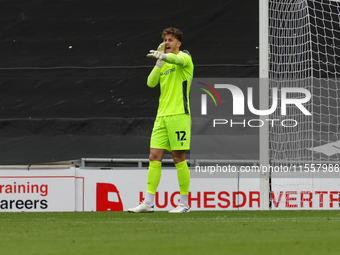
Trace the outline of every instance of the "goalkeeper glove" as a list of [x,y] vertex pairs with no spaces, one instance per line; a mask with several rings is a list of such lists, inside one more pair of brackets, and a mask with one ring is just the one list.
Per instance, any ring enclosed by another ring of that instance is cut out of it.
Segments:
[[162,52],[160,53],[165,53],[165,43],[164,42],[162,43],[158,46],[157,51]]
[[156,51],[151,49],[149,54],[147,54],[147,57],[154,58],[158,59],[156,63],[156,66],[160,68],[164,65],[165,61],[162,61],[167,59],[167,55],[163,52],[165,52],[165,43],[161,43],[158,47]]

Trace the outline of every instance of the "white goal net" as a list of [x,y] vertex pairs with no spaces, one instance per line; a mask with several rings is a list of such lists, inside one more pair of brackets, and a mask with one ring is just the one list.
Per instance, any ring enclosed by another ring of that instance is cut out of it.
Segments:
[[[332,0],[269,0],[269,83],[270,88],[279,87],[304,88],[311,92],[311,100],[303,105],[312,115],[306,115],[294,105],[287,105],[287,115],[282,115],[279,109],[270,118],[282,121],[287,125],[269,126],[269,157],[271,165],[317,163],[330,163],[339,161],[340,153],[340,85],[337,80],[340,75],[340,1]],[[289,98],[300,98],[305,95],[299,93],[290,93]],[[270,101],[271,106],[271,95],[269,95]],[[278,105],[280,107],[280,97]]]
[[[306,115],[294,104],[287,105],[287,114],[282,116],[281,109],[276,111],[269,118],[284,121],[286,125],[269,126],[269,164],[274,167],[287,167],[288,173],[272,171],[268,179],[269,185],[269,206],[273,209],[340,209],[339,175],[340,169],[340,87],[338,80],[340,76],[340,0],[268,0],[268,65],[269,89],[277,88],[279,92],[283,88],[300,88],[310,91],[311,99],[303,105],[311,115]],[[287,93],[287,97],[298,100],[306,96],[301,93]],[[270,106],[275,98],[268,92]],[[279,97],[278,107],[285,100]],[[264,188],[263,194],[268,191]]]

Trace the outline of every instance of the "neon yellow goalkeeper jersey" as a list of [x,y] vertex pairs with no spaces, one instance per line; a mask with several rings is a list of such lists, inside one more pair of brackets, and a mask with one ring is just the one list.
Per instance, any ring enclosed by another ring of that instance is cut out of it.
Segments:
[[159,105],[157,113],[157,116],[161,116],[181,114],[190,114],[190,103],[189,99],[191,82],[192,82],[194,66],[192,60],[190,53],[187,51],[180,51],[177,55],[171,53],[167,54],[168,58],[162,68],[154,67],[148,78],[147,85],[150,87],[155,87],[160,82],[160,92]]

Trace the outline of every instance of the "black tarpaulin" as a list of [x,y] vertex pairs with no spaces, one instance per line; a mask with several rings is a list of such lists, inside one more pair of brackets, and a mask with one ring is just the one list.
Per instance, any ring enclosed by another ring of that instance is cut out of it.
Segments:
[[[48,0],[26,1],[12,0],[2,2],[0,20],[0,50],[1,54],[0,69],[0,164],[28,164],[69,160],[84,157],[143,157],[148,155],[149,139],[158,104],[159,88],[150,89],[146,85],[146,79],[154,64],[154,60],[146,58],[148,51],[156,48],[161,41],[161,33],[164,28],[174,26],[182,30],[185,35],[181,49],[187,49],[193,57],[195,68],[194,77],[258,77],[258,2],[250,0],[245,1],[229,0],[209,2],[205,1],[174,1],[170,3],[155,1],[63,0],[65,1]],[[242,145],[238,154],[242,154]],[[258,153],[255,150],[251,158]]]

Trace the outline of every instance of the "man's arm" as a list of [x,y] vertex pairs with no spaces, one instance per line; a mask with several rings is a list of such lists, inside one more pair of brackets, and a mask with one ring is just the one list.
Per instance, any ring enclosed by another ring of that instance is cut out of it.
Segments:
[[152,88],[158,85],[160,78],[160,68],[156,66],[152,69],[152,70],[148,77],[147,81],[147,85]]
[[183,67],[189,64],[189,54],[187,58],[184,54],[188,54],[187,53],[181,54],[177,54],[177,55],[172,53],[168,53],[167,55],[166,53],[167,59],[163,61],[165,61],[165,62],[181,66]]
[[176,54],[178,55],[171,53],[166,54],[158,51],[152,50],[150,50],[150,53],[146,56],[148,57],[155,58],[166,62],[169,63],[181,66],[183,67],[189,64],[191,60],[191,58],[188,52],[184,53]]

